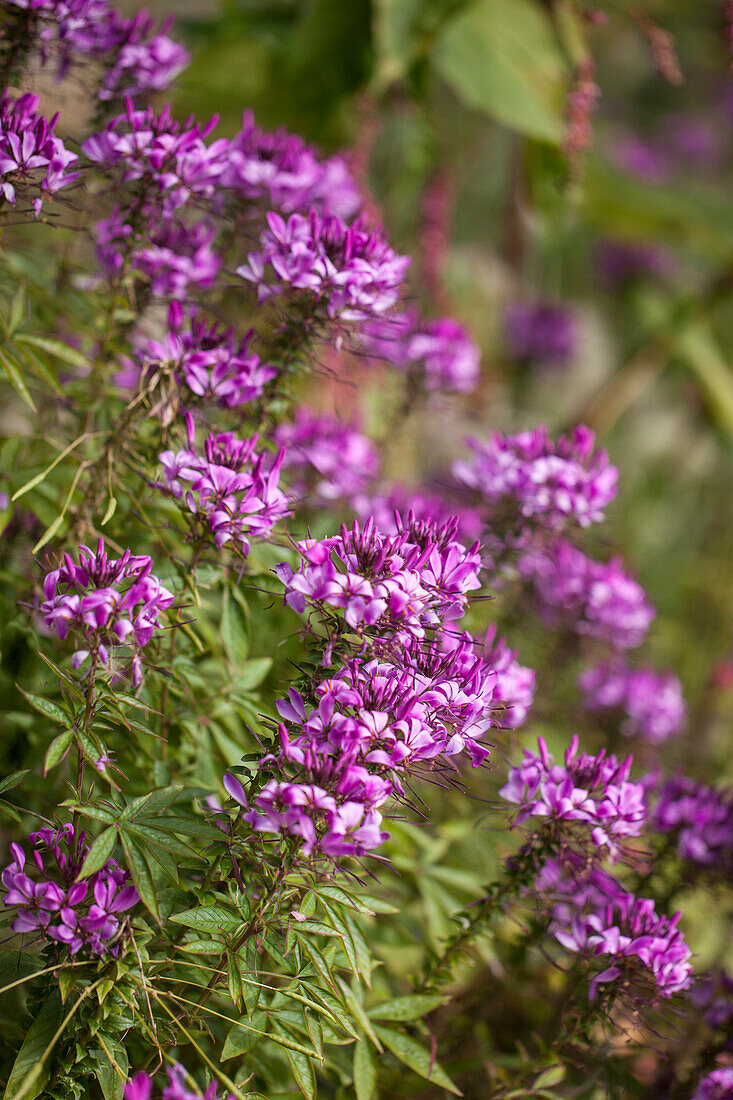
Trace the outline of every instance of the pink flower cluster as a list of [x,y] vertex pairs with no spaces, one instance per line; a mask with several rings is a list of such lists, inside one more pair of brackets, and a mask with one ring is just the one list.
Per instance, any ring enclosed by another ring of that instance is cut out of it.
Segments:
[[494,432],[488,441],[473,439],[467,441],[473,452],[472,460],[455,462],[453,472],[459,483],[479,494],[482,504],[488,506],[488,522],[499,518],[515,523],[518,515],[556,530],[562,530],[571,522],[583,527],[603,520],[604,510],[616,495],[618,472],[609,462],[605,450],[594,450],[594,433],[583,426],[576,427],[571,436],[561,437],[554,444],[543,425],[534,430],[507,436]]
[[[203,1099],[200,1092],[188,1089],[186,1085],[186,1069],[179,1063],[168,1067],[168,1084],[162,1088],[161,1100],[217,1100],[218,1090],[215,1082],[211,1082],[203,1094]],[[152,1100],[153,1078],[142,1071],[126,1084],[124,1092],[124,1100]],[[233,1100],[233,1096],[228,1099]]]
[[343,158],[339,156],[322,159],[299,137],[281,129],[271,134],[256,127],[252,112],[244,112],[241,130],[230,140],[227,167],[222,181],[225,186],[249,201],[264,200],[267,209],[278,209],[287,214],[312,209],[344,219],[354,216],[361,205],[361,196]]
[[129,883],[129,875],[110,859],[103,868],[85,880],[76,881],[88,850],[83,830],[76,833],[73,825],[67,824],[57,829],[43,828],[28,837],[33,846],[32,863],[27,864],[26,852],[16,842],[10,845],[13,861],[2,871],[2,882],[6,892],[3,898],[3,905],[18,911],[10,927],[17,933],[37,933],[67,947],[72,956],[83,950],[99,956],[107,955],[116,956],[119,948],[115,940],[120,927],[120,915],[139,903],[138,892]]
[[355,498],[352,502],[356,514],[363,520],[371,516],[378,530],[384,534],[395,535],[401,528],[401,516],[412,513],[417,521],[440,526],[452,519],[457,521],[457,537],[460,541],[473,543],[480,537],[483,527],[483,522],[476,508],[461,507],[446,490],[444,495],[439,489],[410,488],[404,485],[397,484],[391,486],[388,493],[366,494]]
[[556,898],[551,929],[557,939],[567,950],[602,960],[606,967],[594,976],[590,984],[590,998],[594,1000],[600,986],[611,982],[618,983],[616,987],[644,1004],[648,999],[649,982],[660,997],[667,998],[688,988],[692,982],[691,952],[678,926],[680,912],[669,918],[657,914],[653,900],[627,893],[613,877],[598,869],[586,874],[576,868],[575,874],[553,861],[543,870],[537,888]]
[[76,181],[80,173],[67,171],[78,159],[53,132],[58,118],[58,113],[49,121],[38,113],[39,97],[31,94],[25,94],[13,99],[5,89],[0,97],[0,197],[14,206],[20,201],[32,202],[35,215],[40,213],[43,200],[42,192],[52,194]]
[[625,715],[620,731],[628,736],[638,736],[654,744],[659,744],[680,731],[684,723],[686,710],[679,679],[673,673],[660,673],[648,668],[633,669],[618,661],[592,666],[579,677],[579,687],[586,693],[586,705],[590,711],[611,710]]
[[465,610],[468,592],[480,587],[479,573],[481,566],[478,542],[468,549],[455,539],[455,521],[440,528],[414,522],[413,516],[398,536],[386,536],[377,531],[371,518],[362,527],[355,521],[351,529],[342,526],[340,535],[320,540],[307,539],[296,544],[302,561],[297,573],[285,562],[275,570],[286,589],[286,603],[302,614],[307,604],[320,609],[333,608],[343,611],[345,622],[353,629],[374,628],[381,634],[397,631],[406,636],[423,637],[426,628],[461,617]]
[[60,75],[64,75],[71,64],[85,57],[102,62],[106,74],[98,98],[106,100],[165,88],[188,65],[189,57],[187,50],[167,36],[170,19],[156,31],[153,19],[144,11],[127,20],[106,0],[8,0],[9,5],[25,13],[27,21],[26,33],[43,63],[52,57],[58,61]]
[[279,425],[272,434],[273,442],[285,452],[283,469],[289,471],[293,494],[300,502],[310,506],[327,504],[340,500],[349,501],[362,492],[377,475],[379,460],[377,450],[370,440],[356,430],[330,417],[315,415],[305,408],[298,408],[292,423]]
[[79,547],[78,564],[66,553],[59,567],[46,575],[43,586],[44,598],[40,610],[46,625],[65,639],[70,632],[77,636],[79,645],[72,659],[73,666],[78,668],[91,656],[93,662],[108,666],[111,650],[123,645],[132,649],[132,681],[136,686],[142,681],[142,661],[140,650],[148,644],[161,623],[161,615],[174,604],[174,596],[152,572],[152,560],[146,555],[132,555],[129,547],[119,559],[108,558],[101,539],[96,552],[85,546]]
[[696,1090],[691,1100],[729,1100],[733,1095],[733,1067],[725,1066],[714,1070],[700,1081]]
[[268,228],[261,233],[259,251],[250,253],[247,262],[237,269],[237,274],[256,285],[260,302],[290,289],[309,292],[332,319],[359,321],[384,312],[395,304],[410,259],[395,252],[379,232],[370,232],[357,221],[350,226],[335,215],[321,215],[312,209],[308,215],[293,213],[286,220],[273,211],[267,214]]
[[522,556],[519,563],[520,574],[532,581],[542,612],[549,621],[566,620],[577,633],[599,639],[620,650],[639,646],[645,637],[655,613],[642,588],[623,568],[620,559],[614,558],[604,565],[588,557],[566,540],[560,540],[541,551],[533,551]]
[[611,859],[617,859],[621,853],[621,838],[640,835],[646,817],[645,792],[643,784],[628,780],[633,757],[621,763],[612,755],[603,750],[595,756],[584,753],[578,756],[579,739],[575,735],[566,751],[564,764],[556,765],[542,737],[538,738],[539,754],[525,749],[523,762],[510,770],[507,784],[499,792],[502,798],[519,807],[515,823],[521,823],[531,817],[545,818],[554,835],[567,844],[577,841],[583,849],[588,838],[598,848],[607,848]]
[[261,397],[267,384],[277,376],[276,368],[263,363],[249,348],[253,333],[249,333],[242,339],[236,339],[233,329],[224,330],[215,324],[211,325],[196,315],[183,328],[183,313],[179,302],[172,302],[169,308],[167,332],[161,341],[147,341],[138,353],[139,374],[148,379],[155,371],[172,371],[177,384],[185,387],[199,398],[213,400],[227,408],[237,408]]
[[237,440],[232,433],[210,434],[205,441],[203,455],[195,449],[195,431],[192,417],[189,413],[186,418],[189,447],[177,452],[170,450],[160,454],[165,488],[193,514],[205,534],[211,535],[216,546],[221,547],[230,542],[241,556],[248,556],[251,538],[264,539],[270,536],[273,527],[289,513],[289,499],[279,487],[280,470],[284,456],[281,451],[273,463],[268,453],[256,453],[257,437],[247,440]]
[[451,318],[421,319],[415,310],[372,319],[364,328],[361,335],[362,343],[367,354],[385,360],[420,384],[429,392],[470,392],[475,389],[479,379],[480,352],[461,325]]
[[518,663],[516,651],[510,649],[504,638],[496,638],[496,625],[488,630],[482,645],[478,643],[466,632],[461,634],[450,630],[443,632],[441,642],[443,650],[457,655],[462,651],[463,661],[467,664],[479,654],[483,663],[494,672],[496,680],[494,692],[494,702],[505,710],[495,716],[495,723],[511,729],[516,729],[524,723],[534,700],[536,677],[535,670]]
[[728,874],[733,864],[733,792],[721,791],[681,775],[667,781],[662,787],[651,820],[652,827],[659,833],[671,835],[676,841],[677,854],[684,860]]

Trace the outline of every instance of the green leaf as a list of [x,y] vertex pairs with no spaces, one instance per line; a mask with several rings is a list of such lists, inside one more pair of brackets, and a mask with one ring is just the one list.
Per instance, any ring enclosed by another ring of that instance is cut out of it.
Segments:
[[233,665],[238,666],[243,665],[247,658],[249,650],[249,644],[246,618],[243,610],[237,601],[233,599],[228,589],[224,590],[221,625],[221,633],[222,641],[226,655]]
[[437,37],[431,55],[433,65],[439,74],[468,106],[485,112],[500,122],[529,136],[555,144],[561,142],[564,126],[565,98],[565,63],[549,17],[538,0],[475,0],[444,25]]
[[0,793],[2,793],[15,788],[20,785],[25,776],[29,774],[29,770],[25,768],[25,770],[14,772],[5,777],[0,783]]
[[242,1019],[228,1032],[221,1055],[223,1061],[246,1053],[261,1040],[267,1029],[267,1018],[264,1012],[257,1010],[253,1015],[251,1020]]
[[8,335],[12,336],[15,331],[21,326],[26,314],[26,302],[25,285],[21,282],[11,300],[8,315]]
[[175,922],[202,932],[211,934],[235,932],[242,927],[243,922],[241,917],[222,907],[216,906],[201,906],[201,907],[185,911],[172,915],[170,919]]
[[9,382],[24,402],[35,412],[37,410],[29,391],[23,375],[22,368],[19,363],[15,360],[6,352],[0,351],[0,362],[8,378]]
[[375,1030],[363,1006],[360,1002],[355,993],[343,980],[339,979],[339,982],[344,998],[354,1020],[355,1020],[377,1048],[381,1052],[383,1048]]
[[440,995],[416,994],[397,998],[369,1010],[369,1016],[373,1019],[378,1019],[396,1021],[406,1021],[421,1018],[446,1002],[449,998]]
[[43,967],[43,960],[24,952],[0,948],[0,987],[22,978],[27,977]]
[[146,858],[131,838],[121,831],[120,838],[127,862],[127,868],[143,903],[160,926],[161,921],[158,905],[155,883]]
[[355,1044],[353,1062],[353,1072],[356,1100],[372,1100],[377,1078],[377,1069],[369,1043],[364,1040],[360,1040]]
[[68,729],[57,736],[50,744],[45,754],[43,774],[46,776],[50,770],[63,760],[66,755],[72,743],[74,734],[72,729]]
[[272,665],[272,659],[268,657],[263,658],[257,658],[248,662],[243,670],[232,684],[232,690],[239,692],[246,692],[255,688],[262,682],[268,673]]
[[[16,1057],[6,1087],[3,1100],[14,1100],[22,1096],[24,1100],[34,1100],[42,1090],[49,1076],[49,1071],[41,1066],[41,1061],[63,1019],[63,1008],[58,991],[54,991],[45,1002],[27,1032],[22,1045]],[[38,1071],[29,1088],[26,1082],[29,1076],[34,1070]]]
[[46,717],[61,724],[70,725],[70,717],[57,704],[43,697],[35,695],[20,688],[21,693],[35,709]]
[[91,844],[76,880],[87,878],[101,869],[111,857],[117,844],[118,835],[116,827],[112,826],[102,832]]
[[558,1084],[563,1081],[566,1071],[563,1065],[558,1064],[550,1067],[543,1071],[535,1080],[532,1086],[533,1090],[545,1088]]
[[413,62],[421,51],[421,38],[420,17],[425,11],[424,0],[374,0],[373,37],[376,55],[376,63],[374,77],[374,88],[378,92],[405,76]]
[[86,357],[76,349],[56,339],[26,334],[18,334],[16,338],[16,343],[29,345],[40,349],[73,366],[84,369],[89,367],[89,363]]
[[325,897],[363,914],[368,915],[374,915],[375,911],[362,902],[363,901],[350,895],[341,888],[328,885],[325,886],[319,885],[317,893],[317,897]]
[[315,1100],[316,1092],[316,1082],[315,1073],[311,1059],[300,1052],[286,1048],[285,1052],[294,1077],[306,1100]]
[[411,1069],[417,1074],[456,1095],[462,1095],[462,1093],[438,1063],[432,1061],[430,1053],[413,1039],[405,1034],[387,1028],[379,1027],[375,1029],[379,1037],[396,1058]]
[[[126,1049],[121,1043],[115,1042],[105,1037],[103,1040],[105,1049],[95,1052],[97,1064],[96,1075],[105,1100],[123,1100],[126,1081],[129,1074],[129,1062]],[[111,1060],[112,1058],[124,1076],[122,1077]]]

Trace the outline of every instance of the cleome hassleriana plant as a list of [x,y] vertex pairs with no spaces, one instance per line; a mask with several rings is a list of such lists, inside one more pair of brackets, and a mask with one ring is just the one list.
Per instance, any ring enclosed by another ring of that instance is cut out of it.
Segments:
[[[550,1096],[566,1074],[577,1097],[598,1061],[600,1027],[640,1028],[693,984],[690,953],[678,921],[654,895],[655,851],[718,872],[733,849],[731,800],[685,779],[632,778],[632,761],[568,738],[562,764],[543,741],[507,774],[496,751],[530,716],[536,675],[497,632],[485,595],[499,591],[520,616],[590,655],[581,683],[594,714],[618,713],[624,733],[653,745],[680,731],[686,711],[676,678],[628,663],[655,616],[647,595],[619,561],[589,557],[586,535],[616,495],[616,470],[583,426],[554,441],[545,429],[476,440],[436,488],[391,482],[376,442],[325,412],[295,406],[299,386],[328,354],[348,373],[382,365],[412,404],[478,384],[479,351],[452,318],[423,317],[405,301],[408,263],[374,222],[344,157],[325,158],[294,135],[261,131],[248,113],[234,137],[213,137],[216,121],[183,120],[154,100],[186,64],[188,54],[146,15],[126,19],[105,0],[0,3],[0,187],[3,392],[2,494],[4,611],[18,626],[6,676],[9,773],[0,786],[12,836],[2,875],[2,1030],[5,1100],[246,1098],[460,1094]],[[554,962],[554,996],[569,1021],[566,1034],[544,1049],[519,1034],[526,1057],[472,1088],[427,1017],[449,1001],[457,967],[498,934],[491,981],[525,984],[540,949]],[[440,857],[424,846],[448,799],[499,798],[494,881],[442,868],[444,917],[439,936],[410,898],[412,873],[429,909],[428,881]],[[32,80],[97,83],[90,132],[72,138],[25,87]],[[716,1096],[720,1075],[709,1048],[688,1095]],[[730,992],[694,1000],[701,1019]],[[519,943],[501,938],[509,917],[523,925]],[[411,969],[400,976],[393,959],[403,952]]]

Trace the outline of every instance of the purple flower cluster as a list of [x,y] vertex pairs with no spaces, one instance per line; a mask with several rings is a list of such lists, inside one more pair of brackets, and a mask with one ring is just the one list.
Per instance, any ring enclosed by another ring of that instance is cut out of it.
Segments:
[[137,109],[128,98],[125,111],[110,121],[105,130],[90,137],[83,143],[82,150],[88,159],[102,167],[108,180],[114,179],[118,168],[120,183],[134,183],[137,192],[149,202],[155,197],[159,200],[159,209],[163,217],[169,217],[192,199],[210,199],[215,193],[217,185],[227,165],[228,141],[221,139],[207,146],[205,141],[218,120],[214,118],[203,128],[190,117],[182,124],[174,120],[167,105],[158,113],[150,109]]
[[277,426],[273,433],[273,442],[285,451],[283,468],[289,472],[293,492],[296,498],[308,505],[325,505],[340,500],[350,500],[364,491],[377,474],[379,460],[377,450],[371,441],[352,427],[348,427],[332,417],[317,416],[304,407],[295,411],[294,422]]
[[644,784],[628,780],[633,757],[621,763],[612,755],[603,750],[595,756],[584,753],[578,756],[578,739],[575,735],[566,751],[564,764],[556,765],[542,737],[538,738],[539,754],[525,749],[523,762],[510,770],[507,784],[499,792],[503,798],[519,807],[516,819],[517,825],[531,817],[545,818],[554,835],[567,843],[577,838],[582,848],[588,837],[597,848],[607,847],[610,858],[617,859],[621,852],[621,838],[640,835],[646,816]]
[[441,527],[418,523],[411,516],[404,530],[392,537],[379,533],[370,517],[362,527],[355,521],[351,529],[342,526],[340,535],[320,540],[303,540],[296,545],[302,562],[296,573],[285,562],[275,570],[286,588],[286,603],[302,614],[307,604],[323,611],[327,608],[341,609],[348,626],[359,631],[367,627],[382,635],[396,631],[405,636],[423,637],[426,629],[461,617],[466,609],[467,593],[480,587],[479,573],[481,566],[478,542],[468,549],[455,539],[456,523],[452,521]]
[[566,540],[560,540],[546,549],[527,553],[519,561],[520,574],[532,581],[543,614],[551,623],[564,618],[577,633],[599,639],[620,650],[637,647],[644,640],[655,613],[642,588],[624,569],[620,558],[613,558],[606,564],[594,561]]
[[43,828],[28,837],[34,847],[31,863],[27,863],[25,850],[15,842],[9,846],[14,860],[2,871],[2,882],[6,892],[3,899],[4,905],[17,911],[10,928],[17,933],[38,933],[67,947],[72,956],[83,950],[99,956],[117,954],[120,946],[114,941],[120,927],[120,915],[138,903],[139,897],[135,888],[128,884],[130,876],[111,859],[101,869],[84,881],[76,881],[88,850],[84,832],[75,832],[74,825],[68,824],[57,829]]
[[32,201],[35,215],[39,215],[43,200],[42,192],[53,194],[79,179],[79,173],[67,170],[78,159],[53,132],[58,118],[58,113],[49,121],[38,113],[39,97],[27,93],[14,100],[5,89],[0,97],[0,198],[15,206],[20,201]]
[[[189,1090],[186,1086],[187,1073],[182,1064],[178,1063],[168,1067],[168,1084],[162,1088],[161,1100],[202,1100],[200,1093]],[[142,1071],[126,1084],[124,1092],[124,1100],[152,1100],[153,1078]],[[203,1094],[203,1100],[217,1100],[218,1094],[216,1083],[212,1081]]]
[[140,650],[148,644],[161,623],[161,615],[173,605],[175,598],[152,572],[152,561],[147,555],[132,555],[129,547],[119,559],[108,558],[102,539],[95,552],[84,545],[79,548],[78,564],[66,553],[59,567],[46,574],[43,586],[44,598],[40,610],[46,624],[64,639],[71,632],[76,638],[78,646],[72,658],[72,665],[78,669],[91,655],[93,663],[108,666],[110,659],[110,650],[123,645],[132,649],[132,681],[136,686],[142,681],[142,661]]
[[413,638],[395,652],[370,660],[354,657],[334,675],[315,684],[311,707],[299,692],[291,689],[288,699],[277,702],[281,718],[278,752],[261,760],[261,767],[275,770],[279,778],[269,780],[255,798],[251,810],[239,781],[231,775],[224,778],[229,795],[247,810],[243,817],[255,831],[300,836],[305,857],[317,852],[333,858],[361,855],[383,844],[381,807],[392,797],[404,795],[402,778],[426,763],[430,766],[465,752],[476,768],[487,758],[489,749],[478,740],[495,722],[501,703],[496,697],[497,676],[486,660],[476,654],[472,639],[462,640],[447,654],[437,643]]
[[477,509],[458,505],[448,492],[444,494],[434,489],[416,489],[397,484],[391,486],[388,493],[372,494],[355,497],[351,503],[357,515],[363,520],[371,516],[378,530],[387,535],[396,535],[402,528],[402,517],[411,513],[418,522],[441,526],[453,518],[457,523],[456,537],[461,541],[473,543],[478,539],[484,526],[483,521]]
[[554,444],[544,427],[530,431],[506,436],[495,431],[487,442],[473,438],[466,441],[473,452],[472,460],[455,462],[453,472],[459,483],[477,492],[490,509],[489,519],[510,517],[510,523],[519,514],[524,518],[541,522],[553,530],[561,530],[573,521],[583,527],[603,520],[603,509],[616,497],[618,472],[609,462],[605,450],[594,450],[594,433],[583,426],[576,427],[571,436],[561,436]]
[[215,324],[209,324],[197,315],[190,319],[184,329],[182,309],[177,301],[169,307],[168,330],[161,341],[148,341],[137,353],[139,368],[135,373],[148,380],[155,372],[171,373],[177,386],[186,386],[191,393],[202,399],[212,400],[227,408],[237,408],[261,397],[267,384],[277,376],[277,369],[262,363],[260,358],[248,348],[253,335],[251,331],[242,339],[237,339],[232,328],[224,330]]
[[224,185],[251,202],[264,199],[266,209],[279,209],[286,214],[313,209],[322,214],[332,214],[344,220],[355,215],[361,205],[361,196],[343,158],[339,156],[321,160],[299,137],[281,129],[271,134],[258,128],[251,112],[245,112],[241,129],[230,141],[227,167],[222,181]]
[[685,720],[686,712],[681,685],[677,677],[671,673],[660,673],[648,668],[632,669],[618,660],[594,666],[586,670],[579,679],[579,686],[586,694],[586,705],[590,711],[612,710],[625,714],[620,731],[628,736],[638,736],[656,745],[680,732]]
[[169,20],[156,31],[152,18],[144,10],[128,20],[105,0],[8,0],[9,4],[25,13],[28,21],[27,37],[34,45],[43,64],[52,57],[58,62],[59,73],[62,77],[73,62],[86,58],[101,62],[106,72],[98,98],[105,100],[163,89],[188,65],[189,55],[183,47],[168,37]]
[[702,1012],[705,1022],[711,1029],[728,1028],[733,1018],[733,976],[723,970],[717,970],[710,973],[698,980],[689,995],[691,1003]]
[[443,633],[441,643],[444,651],[457,654],[462,648],[464,662],[469,663],[480,652],[483,663],[492,670],[496,678],[494,702],[504,708],[504,714],[495,716],[495,723],[511,729],[516,729],[524,723],[534,700],[537,673],[532,669],[518,663],[516,651],[511,650],[504,639],[496,636],[496,626],[492,625],[487,632],[483,645],[479,645],[467,632],[462,634],[449,630]]
[[577,328],[575,315],[567,307],[547,302],[517,302],[508,307],[504,314],[504,329],[508,350],[513,358],[527,364],[560,367],[567,365],[575,354],[577,342]]
[[308,215],[293,213],[286,220],[273,211],[267,214],[268,227],[260,236],[260,251],[249,254],[247,263],[237,268],[237,274],[256,285],[260,302],[289,288],[311,293],[332,319],[359,321],[386,311],[396,303],[402,281],[410,259],[395,252],[379,232],[370,232],[358,221],[349,226],[335,215],[321,215],[312,209]]
[[122,207],[115,207],[109,217],[97,223],[95,229],[97,260],[109,277],[116,278],[122,276],[128,268],[148,280],[152,294],[159,297],[184,297],[190,286],[206,289],[212,287],[222,262],[212,249],[217,229],[208,218],[189,223],[176,218],[162,219],[158,208],[153,204],[142,209],[135,218]]
[[733,1096],[733,1067],[727,1066],[715,1070],[701,1080],[691,1100],[730,1100]]
[[658,915],[653,900],[627,893],[613,877],[598,869],[585,873],[571,862],[571,873],[555,861],[550,861],[538,880],[538,889],[555,898],[551,930],[564,948],[592,959],[599,958],[608,966],[594,976],[590,984],[591,1001],[597,996],[599,986],[612,982],[619,983],[616,987],[643,1003],[647,1002],[649,981],[659,997],[668,998],[688,988],[692,982],[691,952],[678,928],[679,912],[671,918]]
[[420,384],[429,392],[470,392],[476,388],[479,378],[480,352],[461,325],[451,318],[421,319],[416,311],[378,317],[365,325],[360,338],[368,355],[385,360]]
[[683,859],[703,867],[715,868],[727,874],[733,864],[733,792],[720,791],[685,776],[680,775],[664,783],[650,823],[657,832],[672,835],[676,842],[677,853]]
[[264,539],[269,537],[273,527],[289,513],[288,498],[279,487],[280,470],[284,457],[283,451],[273,460],[266,452],[256,453],[257,437],[247,440],[237,440],[232,433],[209,434],[205,441],[203,455],[195,449],[195,431],[192,417],[187,414],[188,448],[175,452],[170,450],[160,454],[165,488],[195,516],[203,534],[212,536],[216,546],[221,547],[231,542],[237,552],[246,557],[250,551],[250,538]]

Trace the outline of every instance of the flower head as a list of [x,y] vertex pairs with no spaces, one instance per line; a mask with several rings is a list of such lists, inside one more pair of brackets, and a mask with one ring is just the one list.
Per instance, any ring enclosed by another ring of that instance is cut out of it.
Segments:
[[43,193],[52,194],[76,181],[80,173],[67,170],[78,160],[53,133],[58,117],[58,113],[49,121],[38,113],[39,98],[27,93],[14,100],[5,89],[0,97],[0,198],[13,205],[21,201],[32,201],[35,214],[39,214],[43,199]]

